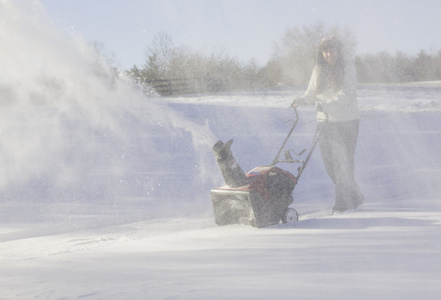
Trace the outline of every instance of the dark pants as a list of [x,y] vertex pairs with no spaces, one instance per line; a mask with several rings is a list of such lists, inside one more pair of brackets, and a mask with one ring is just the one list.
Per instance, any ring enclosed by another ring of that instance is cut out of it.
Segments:
[[321,124],[322,128],[321,133],[319,138],[319,142],[321,153],[326,170],[335,185],[335,205],[333,209],[339,211],[344,211],[355,207],[363,203],[364,197],[359,188],[355,180],[354,167],[354,156],[358,137],[359,125],[359,120],[354,121],[338,122],[333,123],[329,122]]

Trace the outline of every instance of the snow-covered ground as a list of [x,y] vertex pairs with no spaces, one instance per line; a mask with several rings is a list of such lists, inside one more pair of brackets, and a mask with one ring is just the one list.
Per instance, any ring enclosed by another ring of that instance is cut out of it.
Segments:
[[[368,91],[376,99],[362,96],[367,91],[361,90],[362,123],[357,156],[357,175],[368,200],[363,206],[347,214],[328,216],[332,201],[332,186],[323,169],[319,155],[314,155],[294,193],[295,201],[293,205],[301,214],[301,221],[294,224],[283,224],[261,229],[238,225],[218,227],[214,223],[208,189],[224,183],[211,156],[210,144],[201,139],[199,145],[191,140],[191,133],[181,129],[171,130],[178,142],[178,146],[170,139],[157,140],[167,157],[153,170],[146,166],[144,172],[155,179],[137,183],[144,187],[136,197],[120,192],[118,198],[87,198],[82,191],[73,190],[64,197],[49,199],[3,198],[0,212],[0,258],[2,267],[0,289],[0,299],[272,299],[294,296],[299,299],[414,299],[419,296],[434,300],[441,292],[441,243],[440,186],[441,170],[439,110],[417,111],[404,109],[432,101],[432,90],[417,89],[410,91],[397,89],[382,97],[383,91]],[[244,169],[267,164],[272,160],[289,127],[284,122],[292,116],[291,108],[283,107],[293,95],[281,93],[246,96],[242,95],[208,96],[164,99],[170,112],[177,111],[197,136],[205,136],[208,127],[212,135],[224,140],[234,137],[233,152]],[[301,123],[292,140],[292,149],[308,147],[315,124],[313,110],[300,109]],[[373,109],[373,102],[381,100],[389,109]],[[160,191],[150,197],[152,181]],[[409,91],[418,94],[418,98],[407,98]],[[111,191],[112,184],[104,182],[105,188]],[[23,190],[38,188],[23,184]],[[254,104],[237,105],[254,99]],[[143,165],[143,159],[138,157],[138,164]],[[296,169],[286,166],[293,174]],[[79,194],[82,200],[72,199]]]
[[[113,81],[107,69],[99,67],[94,56],[82,42],[62,36],[34,7],[6,1],[0,3],[0,42],[2,67],[0,125],[0,195],[0,299],[397,299],[437,299],[441,293],[441,153],[441,88],[437,85],[394,87],[359,87],[359,103],[362,117],[356,164],[358,181],[368,200],[362,207],[348,213],[329,216],[333,202],[333,191],[317,150],[295,190],[293,206],[302,214],[300,222],[261,228],[238,225],[218,227],[214,222],[209,190],[224,183],[211,153],[211,146],[218,140],[236,139],[231,149],[244,170],[271,163],[289,128],[293,110],[287,106],[302,90],[291,90],[164,98],[145,97],[123,82]],[[310,144],[315,126],[312,108],[301,108],[299,124],[288,147],[300,151]],[[295,174],[295,166],[279,165]]]

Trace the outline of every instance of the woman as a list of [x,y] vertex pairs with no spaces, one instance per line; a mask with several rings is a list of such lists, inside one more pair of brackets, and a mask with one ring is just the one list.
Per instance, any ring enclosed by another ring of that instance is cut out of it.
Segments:
[[357,81],[355,68],[352,62],[344,60],[341,43],[334,37],[328,37],[321,40],[317,48],[317,63],[314,69],[307,89],[303,96],[294,100],[293,106],[304,104],[314,104],[317,111],[317,118],[319,122],[320,130],[319,143],[321,153],[326,170],[335,185],[335,204],[332,211],[340,212],[355,208],[365,200],[355,180],[354,169],[354,159],[359,127],[359,117],[357,99]]

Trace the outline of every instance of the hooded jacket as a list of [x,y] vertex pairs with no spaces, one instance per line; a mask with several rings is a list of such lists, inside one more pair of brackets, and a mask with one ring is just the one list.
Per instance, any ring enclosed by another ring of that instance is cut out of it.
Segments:
[[318,65],[314,68],[308,87],[303,97],[306,104],[315,104],[317,101],[321,103],[323,110],[317,113],[317,117],[318,121],[340,122],[358,120],[359,118],[357,95],[357,80],[355,67],[352,62],[346,62],[343,69],[344,77],[341,88],[340,90],[335,90],[331,87],[328,87],[321,92],[317,94],[318,84]]

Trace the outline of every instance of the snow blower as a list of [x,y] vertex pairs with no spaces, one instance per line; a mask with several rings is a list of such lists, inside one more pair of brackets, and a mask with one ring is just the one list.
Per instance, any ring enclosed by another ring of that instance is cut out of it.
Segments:
[[[214,155],[225,181],[226,185],[211,190],[211,196],[216,224],[220,226],[231,224],[243,224],[261,228],[279,223],[294,222],[298,220],[298,214],[296,210],[289,207],[293,202],[292,193],[313,152],[318,140],[319,131],[317,127],[310,150],[305,159],[293,159],[292,152],[299,157],[307,151],[306,148],[298,154],[291,150],[285,150],[285,146],[288,141],[298,122],[298,111],[294,108],[295,116],[292,127],[279,150],[271,165],[256,167],[245,174],[231,152],[232,139],[225,143],[219,141],[212,147]],[[288,163],[299,163],[296,176],[275,166],[279,162]]]

